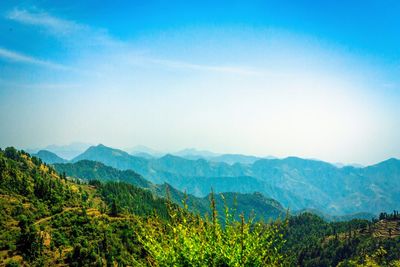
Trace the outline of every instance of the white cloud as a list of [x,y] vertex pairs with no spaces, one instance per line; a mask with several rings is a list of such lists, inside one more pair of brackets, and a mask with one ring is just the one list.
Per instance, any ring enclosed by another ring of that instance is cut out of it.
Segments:
[[65,41],[72,42],[75,46],[79,45],[80,46],[84,45],[111,46],[121,45],[122,43],[118,41],[114,38],[110,37],[106,30],[102,29],[95,29],[87,25],[70,20],[63,19],[52,15],[44,11],[34,11],[16,8],[6,14],[6,18],[23,24],[40,27],[46,30],[50,34]]
[[53,33],[62,34],[64,35],[73,33],[79,31],[84,30],[85,27],[79,24],[72,21],[65,20],[57,18],[46,13],[45,12],[35,13],[25,10],[18,9],[14,9],[7,14],[6,18],[22,23],[27,24],[44,27]]
[[2,58],[16,62],[25,63],[30,64],[37,65],[54,69],[63,70],[73,70],[72,68],[63,65],[40,59],[26,55],[13,51],[6,49],[0,47],[0,58]]

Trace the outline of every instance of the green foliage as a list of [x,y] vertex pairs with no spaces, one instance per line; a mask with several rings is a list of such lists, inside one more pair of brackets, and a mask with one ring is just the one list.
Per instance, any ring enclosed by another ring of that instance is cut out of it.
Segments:
[[386,252],[385,257],[386,262],[377,259],[373,260],[380,266],[388,266],[389,262],[400,259],[400,237],[392,238],[378,238],[374,237],[374,224],[369,221],[357,219],[345,222],[326,222],[317,216],[309,213],[305,213],[290,218],[288,228],[285,237],[287,241],[284,246],[284,250],[288,252],[288,258],[290,265],[309,266],[335,266],[339,264],[342,266],[357,266],[352,264],[366,264],[366,259],[371,255],[376,254],[379,248],[383,248]]
[[259,222],[246,221],[242,215],[240,221],[233,220],[232,215],[227,208],[226,220],[223,227],[219,221],[214,196],[211,194],[211,207],[212,213],[210,219],[203,220],[198,216],[190,215],[187,211],[178,209],[169,208],[171,221],[166,225],[158,220],[148,219],[142,226],[140,238],[149,254],[147,261],[148,265],[161,266],[278,266],[283,263],[283,257],[281,253],[281,249],[284,242],[282,236],[282,225],[276,223],[272,224],[267,224]]
[[44,216],[48,213],[53,213],[59,211],[65,205],[76,205],[80,198],[79,194],[73,191],[72,187],[65,184],[55,173],[53,168],[44,164],[39,160],[34,157],[32,158],[23,151],[19,152],[12,148],[6,148],[4,152],[0,150],[0,194],[15,195],[24,197],[34,203],[36,209],[35,213],[36,217]]
[[22,151],[18,151],[12,147],[0,152],[0,250],[5,249],[18,252],[28,262],[32,265],[39,264],[43,261],[43,233],[37,229],[33,222],[47,216],[60,212],[65,207],[78,205],[80,197],[79,193],[73,190],[73,186],[62,181],[52,168],[44,164],[38,159]]
[[18,249],[27,260],[32,262],[42,256],[43,250],[43,237],[39,233],[31,220],[26,217],[27,216],[22,215],[19,222],[20,232],[17,243],[18,245]]
[[142,189],[126,183],[110,182],[104,184],[100,184],[97,188],[99,193],[104,201],[108,204],[111,214],[115,216],[122,212],[143,216],[148,216],[156,214],[163,218],[167,218],[167,208],[165,200],[155,196],[148,190]]
[[11,260],[7,262],[5,266],[8,267],[19,267],[21,266],[18,262],[14,260]]
[[388,220],[395,220],[400,219],[400,216],[398,211],[396,210],[394,210],[393,213],[389,214],[385,212],[380,213],[379,216],[379,220],[387,219]]

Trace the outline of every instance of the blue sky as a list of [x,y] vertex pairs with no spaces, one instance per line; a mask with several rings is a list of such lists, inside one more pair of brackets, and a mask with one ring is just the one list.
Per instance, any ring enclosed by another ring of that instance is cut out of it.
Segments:
[[369,164],[391,157],[400,157],[400,24],[400,2],[394,1],[286,1],[152,1],[81,1],[1,1],[0,9],[0,146],[37,147],[53,144],[66,144],[74,141],[97,142],[123,148],[141,144],[168,151],[191,147],[229,153],[242,153],[283,157],[293,155],[336,162],[354,162]]

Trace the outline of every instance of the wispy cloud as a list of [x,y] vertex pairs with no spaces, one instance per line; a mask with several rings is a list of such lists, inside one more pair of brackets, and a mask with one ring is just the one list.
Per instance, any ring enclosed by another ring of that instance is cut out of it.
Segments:
[[29,64],[37,65],[49,68],[61,70],[73,70],[73,68],[59,64],[44,60],[43,60],[33,57],[26,55],[13,51],[6,49],[0,47],[0,58],[17,62]]
[[57,38],[73,42],[75,46],[78,44],[83,45],[112,46],[121,45],[121,42],[111,37],[105,29],[93,28],[87,25],[54,16],[42,10],[32,10],[15,8],[6,14],[6,18],[23,24],[39,27],[46,31]]
[[48,30],[53,33],[67,35],[79,31],[86,29],[84,26],[79,24],[72,21],[60,19],[50,15],[45,12],[32,12],[27,10],[21,9],[14,9],[6,14],[6,18],[22,23],[27,24],[44,27]]
[[[83,46],[91,48],[87,53],[96,53],[95,57],[104,57],[108,59],[102,62],[109,62],[109,54],[123,54],[123,56],[117,56],[118,60],[111,65],[117,68],[123,68],[133,62],[135,66],[140,67],[142,63],[144,66],[153,65],[168,69],[175,69],[185,71],[193,71],[219,73],[238,75],[271,75],[276,76],[275,73],[269,73],[265,70],[262,70],[245,66],[214,65],[200,64],[189,62],[158,58],[144,55],[142,51],[138,52],[131,43],[122,41],[110,35],[107,30],[93,27],[70,20],[57,17],[43,10],[14,8],[6,14],[6,18],[22,24],[29,25],[42,28],[48,33],[59,39],[63,40],[65,44],[77,49],[81,57]],[[0,51],[0,57],[4,57],[16,61],[63,69],[67,68],[64,66],[44,61],[4,49]],[[107,49],[107,53],[101,53],[102,49]],[[94,47],[99,50],[92,49]]]

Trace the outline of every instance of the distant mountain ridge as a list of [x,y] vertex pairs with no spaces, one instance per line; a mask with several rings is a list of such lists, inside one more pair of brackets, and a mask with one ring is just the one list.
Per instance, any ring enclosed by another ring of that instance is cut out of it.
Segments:
[[121,170],[131,169],[154,183],[168,183],[180,190],[202,197],[206,196],[213,187],[216,193],[229,191],[243,193],[260,192],[278,201],[292,210],[314,209],[333,216],[339,216],[363,212],[375,214],[382,211],[390,211],[400,206],[400,161],[396,159],[391,159],[368,167],[358,168],[347,166],[339,168],[329,163],[321,161],[290,157],[283,159],[259,159],[252,163],[245,164],[237,163],[231,164],[202,159],[191,160],[169,154],[159,158],[144,158],[131,155],[121,150],[109,148],[103,145],[91,147],[72,161],[74,162],[85,159],[97,161]]
[[189,149],[184,149],[180,151],[172,153],[170,154],[188,159],[196,160],[197,159],[207,159],[215,157],[220,156],[220,154],[204,150],[198,150],[194,148],[187,148]]
[[70,160],[75,157],[82,153],[88,148],[93,145],[91,144],[79,142],[73,142],[73,143],[66,145],[50,145],[40,149],[26,149],[27,152],[31,154],[35,154],[39,151],[41,150],[45,150],[51,152],[55,154],[59,157],[68,160]]
[[153,158],[159,158],[169,154],[187,159],[193,160],[202,159],[209,161],[218,162],[223,162],[232,165],[236,163],[251,164],[260,159],[268,159],[275,158],[270,156],[266,157],[258,157],[249,155],[237,154],[225,154],[217,153],[205,150],[200,150],[193,148],[189,148],[181,150],[176,152],[166,153],[161,152],[145,146],[137,146],[126,151],[130,151],[130,154],[134,156],[143,157],[148,159]]
[[41,150],[31,156],[35,156],[41,159],[45,162],[49,164],[60,163],[65,163],[68,161],[51,152],[47,150]]
[[159,151],[146,146],[141,145],[137,145],[136,147],[130,148],[125,151],[129,152],[132,155],[140,154],[144,154],[153,157],[160,157],[164,155],[165,153]]

